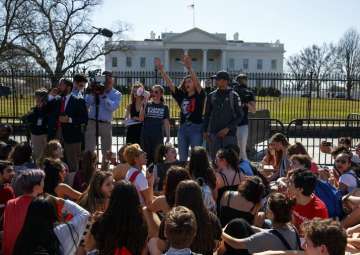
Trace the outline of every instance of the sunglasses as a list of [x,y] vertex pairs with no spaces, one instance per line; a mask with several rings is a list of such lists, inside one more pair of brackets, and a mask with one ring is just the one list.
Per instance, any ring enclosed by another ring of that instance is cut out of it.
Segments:
[[339,159],[335,160],[335,163],[338,163],[345,164],[349,161],[348,160],[342,159]]
[[161,92],[157,90],[151,91],[155,94],[161,94]]

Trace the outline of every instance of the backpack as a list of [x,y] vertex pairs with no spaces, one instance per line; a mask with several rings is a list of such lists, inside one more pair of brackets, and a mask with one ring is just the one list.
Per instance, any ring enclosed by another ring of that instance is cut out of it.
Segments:
[[342,219],[342,218],[344,214],[342,204],[342,197],[340,192],[336,189],[329,183],[327,182],[317,181],[317,185],[316,185],[314,193],[318,197],[324,202],[326,206],[328,211],[329,217]]
[[358,174],[360,173],[356,172],[356,173],[351,170],[343,174],[347,174],[353,176],[356,180],[357,184],[357,188],[360,188],[360,178]]
[[[232,89],[230,89],[230,90],[227,96],[228,96],[230,104],[230,106],[233,116],[233,118],[236,118],[237,116],[235,109],[234,102],[234,96],[237,96],[238,98],[238,94]],[[216,101],[216,96],[218,89],[214,91],[211,95],[211,104],[214,105]]]

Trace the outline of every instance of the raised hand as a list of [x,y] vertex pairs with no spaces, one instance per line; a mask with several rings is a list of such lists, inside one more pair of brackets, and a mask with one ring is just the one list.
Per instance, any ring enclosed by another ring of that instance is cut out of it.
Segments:
[[163,66],[161,62],[160,58],[155,58],[155,67],[159,70],[163,70]]
[[184,55],[182,61],[183,65],[188,69],[191,69],[192,67],[192,60],[190,56],[188,55]]

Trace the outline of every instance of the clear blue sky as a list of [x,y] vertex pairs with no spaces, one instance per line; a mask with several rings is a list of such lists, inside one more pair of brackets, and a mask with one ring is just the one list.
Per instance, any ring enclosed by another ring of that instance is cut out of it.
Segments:
[[[278,39],[285,44],[286,56],[297,52],[304,47],[315,43],[320,44],[324,42],[336,42],[348,28],[353,27],[360,31],[360,0],[216,0],[195,0],[196,26],[208,32],[222,32],[227,33],[228,39],[232,39],[234,33],[239,31],[240,40],[256,42],[273,42]],[[118,20],[129,23],[133,28],[126,34],[129,39],[142,40],[149,37],[150,30],[154,30],[157,35],[165,31],[182,32],[192,28],[192,10],[186,6],[192,4],[192,0],[133,0],[129,1],[117,0],[103,0],[103,4],[94,14],[93,21],[95,26],[111,27]]]

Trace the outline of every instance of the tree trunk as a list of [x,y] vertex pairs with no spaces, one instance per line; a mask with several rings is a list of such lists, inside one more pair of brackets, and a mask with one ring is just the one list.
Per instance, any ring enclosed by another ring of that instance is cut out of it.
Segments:
[[349,99],[350,101],[351,97],[352,83],[352,80],[350,79],[348,80],[347,81],[346,87],[347,93],[347,99]]

